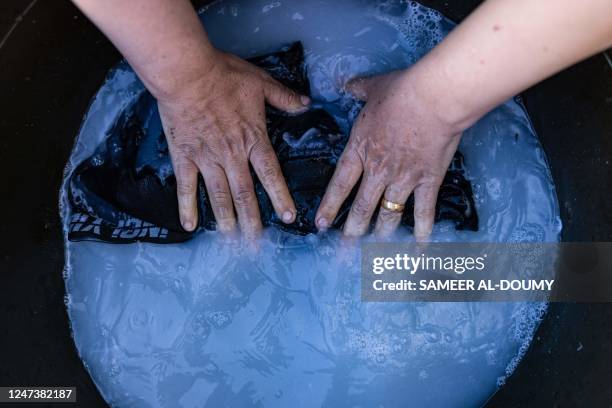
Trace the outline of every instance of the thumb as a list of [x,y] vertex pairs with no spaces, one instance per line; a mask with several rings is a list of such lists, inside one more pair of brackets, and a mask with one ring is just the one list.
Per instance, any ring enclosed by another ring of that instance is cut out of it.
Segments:
[[270,81],[265,85],[264,90],[265,97],[268,103],[278,109],[290,113],[297,113],[306,110],[310,104],[310,98],[306,96],[300,95],[281,84],[275,81]]
[[367,101],[370,90],[375,81],[376,77],[370,76],[372,77],[363,77],[355,78],[349,81],[345,86],[345,90],[352,94],[356,98],[363,101]]

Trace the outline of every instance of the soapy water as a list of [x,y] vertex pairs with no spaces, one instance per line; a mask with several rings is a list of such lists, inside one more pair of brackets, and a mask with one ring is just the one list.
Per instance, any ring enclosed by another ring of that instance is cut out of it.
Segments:
[[[268,228],[255,254],[243,242],[224,239],[208,231],[183,244],[159,245],[142,243],[119,245],[91,242],[67,242],[66,301],[76,345],[84,362],[107,403],[119,407],[443,407],[481,406],[517,366],[547,308],[543,303],[365,303],[360,301],[359,247],[341,247],[337,234],[297,236]],[[354,116],[339,90],[346,79],[357,75],[379,73],[411,65],[443,38],[454,25],[437,13],[415,3],[345,0],[308,2],[244,0],[216,2],[202,10],[202,17],[215,46],[245,57],[271,52],[297,39],[305,43],[307,65],[315,102],[329,109],[347,128]],[[521,105],[513,99],[493,111],[465,133],[460,148],[465,157],[467,174],[473,185],[481,231],[456,231],[451,223],[436,223],[432,241],[508,242],[557,242],[561,227],[555,192],[542,148]],[[99,145],[122,111],[131,107],[144,89],[128,66],[123,63],[112,72],[90,106],[68,165],[67,175]],[[64,185],[61,199],[64,222],[70,219]],[[394,240],[411,241],[411,234],[403,228]]]

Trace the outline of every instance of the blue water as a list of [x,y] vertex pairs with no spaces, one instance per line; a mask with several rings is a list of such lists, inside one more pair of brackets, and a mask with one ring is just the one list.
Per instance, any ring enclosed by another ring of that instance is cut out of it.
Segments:
[[[547,308],[545,304],[499,303],[361,303],[358,247],[343,247],[335,235],[297,237],[272,229],[266,231],[257,254],[240,241],[228,241],[209,231],[186,243],[178,245],[133,244],[117,245],[90,242],[66,243],[67,264],[66,268],[67,306],[77,349],[99,389],[110,405],[121,407],[479,407],[517,366]],[[339,90],[345,80],[356,74],[377,73],[411,65],[443,38],[454,25],[438,14],[413,3],[346,0],[309,2],[244,0],[215,2],[201,13],[214,44],[245,57],[275,50],[281,45],[299,39],[305,44],[309,75],[316,102],[329,106],[345,106]],[[480,232],[456,231],[450,223],[437,223],[432,238],[437,241],[558,241],[561,227],[554,187],[542,148],[521,105],[512,99],[485,117],[465,133],[460,149],[466,158],[467,174],[473,185],[481,226]],[[133,104],[144,88],[126,64],[116,67],[95,97],[75,143],[66,174],[95,150],[119,115]],[[349,127],[351,115],[338,108],[333,112]],[[412,240],[409,231],[401,230],[396,240]],[[64,221],[70,215],[62,192]]]

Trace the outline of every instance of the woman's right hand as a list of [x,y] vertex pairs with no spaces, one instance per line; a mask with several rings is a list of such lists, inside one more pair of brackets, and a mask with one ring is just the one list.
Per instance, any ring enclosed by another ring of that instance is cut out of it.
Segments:
[[157,100],[177,181],[180,222],[187,231],[196,229],[198,219],[196,195],[198,173],[202,174],[217,222],[220,231],[232,231],[237,223],[247,235],[255,235],[262,227],[253,181],[249,169],[250,162],[262,183],[280,219],[288,223],[294,222],[296,210],[267,135],[265,116],[265,102],[286,112],[298,112],[307,108],[309,101],[308,97],[298,95],[280,84],[260,69],[234,56],[220,52],[212,46],[192,5],[188,0],[73,0],[112,41],[126,58],[144,84]]
[[286,112],[295,113],[307,109],[310,102],[308,98],[297,94],[273,79],[266,72],[235,56],[216,51],[216,55],[200,65],[199,72],[186,81],[177,81],[181,89],[158,98],[159,109],[167,139],[176,179],[180,218],[184,229],[190,231],[196,228],[198,218],[196,194],[198,173],[202,174],[219,230],[225,232],[233,231],[237,222],[246,236],[256,236],[262,227],[258,204],[249,167],[250,162],[270,198],[278,217],[287,224],[295,220],[296,210],[266,130],[265,102]]

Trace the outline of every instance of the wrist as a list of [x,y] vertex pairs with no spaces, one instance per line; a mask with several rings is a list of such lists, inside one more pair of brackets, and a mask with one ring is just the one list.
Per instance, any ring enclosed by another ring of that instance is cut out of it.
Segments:
[[157,100],[164,103],[186,98],[197,89],[212,81],[208,80],[218,69],[216,62],[217,51],[210,45],[201,44],[193,49],[180,52],[170,57],[162,55],[159,60],[154,62],[147,67],[144,74],[139,73],[146,87]]
[[474,124],[482,115],[473,102],[471,92],[466,92],[448,75],[444,71],[441,64],[423,59],[405,72],[405,81],[410,83],[411,91],[417,99],[430,109],[440,123],[454,134],[459,134]]

